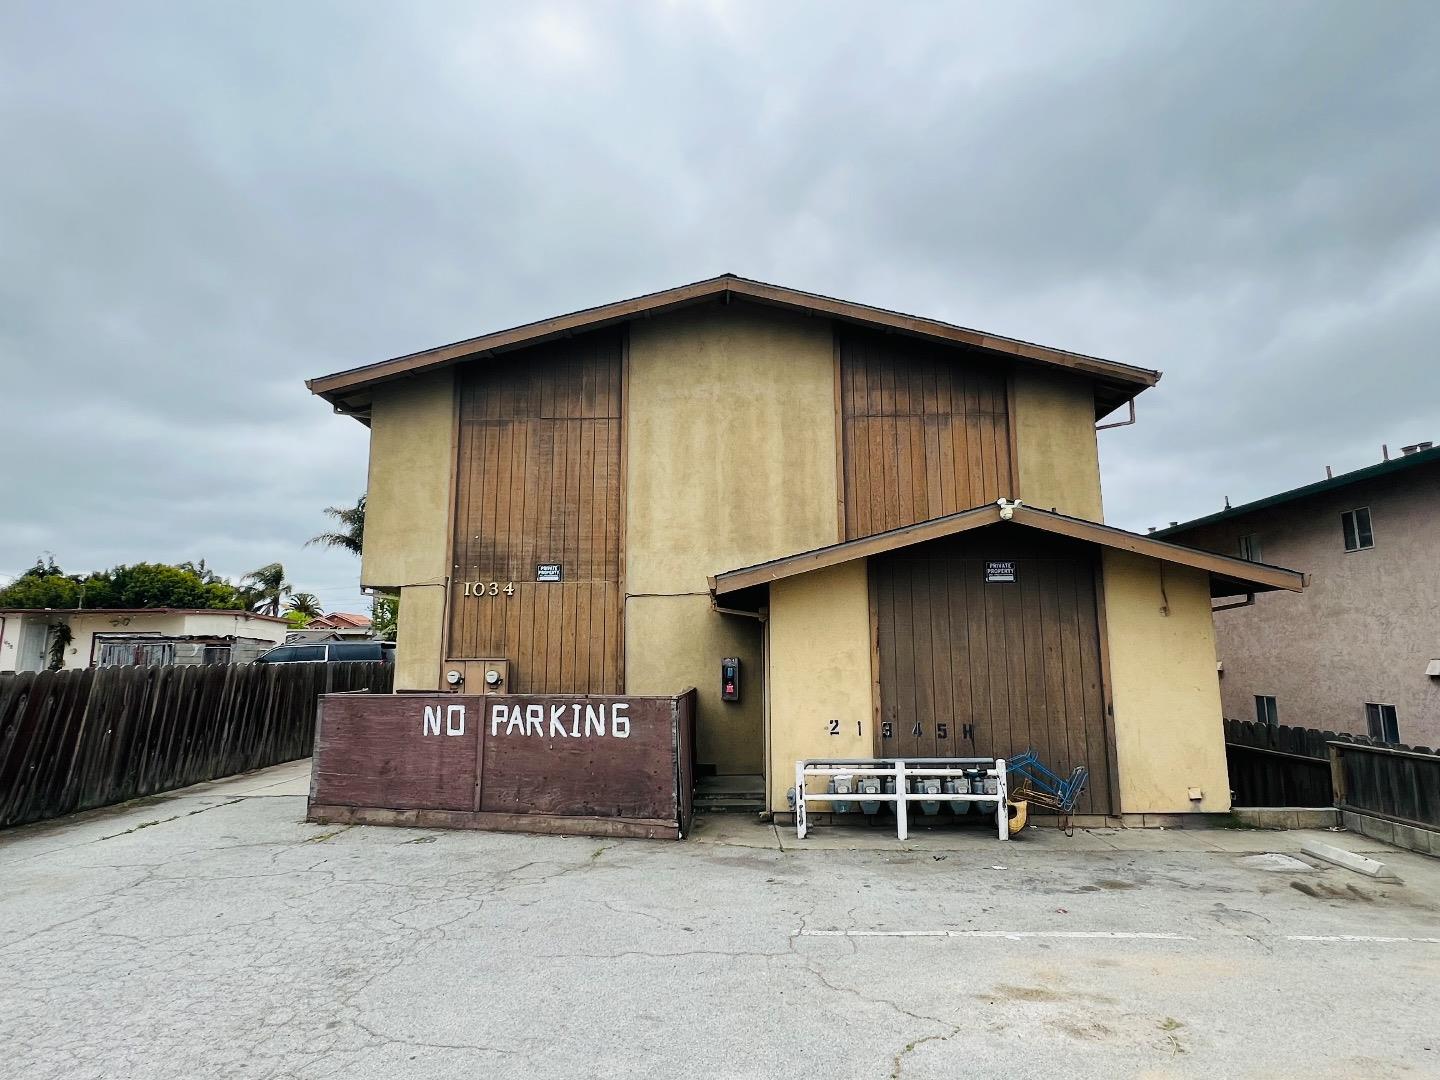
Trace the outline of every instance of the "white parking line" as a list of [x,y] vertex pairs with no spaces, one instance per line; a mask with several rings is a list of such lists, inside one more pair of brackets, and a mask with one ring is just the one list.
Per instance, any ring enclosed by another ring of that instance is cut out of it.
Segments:
[[1418,937],[1363,935],[1287,935],[1285,940],[1292,941],[1323,942],[1399,943],[1419,943],[1440,944],[1440,937]]
[[[1013,940],[1042,939],[1196,941],[1200,939],[1190,935],[1154,932],[1087,931],[952,930],[938,929],[903,930],[825,929],[802,929],[792,932],[793,937],[850,938],[968,938]],[[1440,937],[1364,935],[1284,935],[1283,940],[1297,942],[1342,943],[1411,943],[1440,944]]]
[[995,930],[797,930],[793,936],[802,937],[858,937],[899,938],[922,937],[973,938],[993,938],[1013,940],[1032,938],[1086,939],[1119,939],[1189,941],[1198,940],[1192,936],[1166,933],[1098,931],[1017,931]]

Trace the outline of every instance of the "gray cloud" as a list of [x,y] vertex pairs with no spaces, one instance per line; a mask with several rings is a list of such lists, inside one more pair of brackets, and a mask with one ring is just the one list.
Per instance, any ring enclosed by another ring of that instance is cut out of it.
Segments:
[[1129,528],[1186,517],[1370,461],[1380,449],[1440,434],[1434,341],[1440,329],[1440,18],[1429,4],[770,5],[717,2],[632,5],[315,4],[8,4],[0,19],[0,357],[0,570],[13,573],[46,549],[76,571],[127,560],[202,558],[231,575],[276,558],[332,607],[359,605],[355,560],[299,546],[323,525],[319,507],[350,500],[364,487],[366,434],[303,391],[304,377],[728,270],[1163,369],[1167,378],[1140,401],[1140,425],[1102,435],[1108,516]]

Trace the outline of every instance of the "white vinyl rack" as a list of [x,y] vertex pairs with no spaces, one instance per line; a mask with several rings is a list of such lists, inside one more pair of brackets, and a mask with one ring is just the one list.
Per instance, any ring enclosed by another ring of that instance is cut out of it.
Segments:
[[[804,839],[807,834],[807,803],[864,802],[891,802],[895,804],[897,838],[908,839],[908,804],[914,802],[959,802],[993,804],[998,839],[1009,840],[1006,773],[1005,759],[981,758],[923,758],[901,759],[858,758],[854,759],[803,759],[796,762],[795,785],[795,807],[797,838]],[[961,777],[977,771],[996,782],[996,794],[963,794],[910,792],[908,780],[915,777]],[[890,778],[894,781],[894,793],[806,793],[806,778],[841,776]]]

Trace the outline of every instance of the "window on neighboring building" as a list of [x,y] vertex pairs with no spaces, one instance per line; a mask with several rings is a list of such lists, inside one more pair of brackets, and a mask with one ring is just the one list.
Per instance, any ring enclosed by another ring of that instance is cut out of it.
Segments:
[[1386,742],[1399,742],[1397,714],[1395,705],[1376,703],[1365,703],[1369,734],[1373,737]]
[[1273,726],[1278,725],[1278,716],[1275,696],[1255,695],[1255,701],[1257,722]]
[[1373,534],[1369,508],[1363,507],[1341,513],[1345,551],[1355,551],[1373,547]]
[[1261,545],[1258,534],[1246,534],[1239,538],[1239,557],[1245,560],[1253,562],[1263,562]]

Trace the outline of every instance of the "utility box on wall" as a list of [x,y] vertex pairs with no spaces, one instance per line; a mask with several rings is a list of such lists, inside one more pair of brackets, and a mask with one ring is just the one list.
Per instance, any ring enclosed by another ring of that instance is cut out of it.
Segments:
[[740,661],[738,657],[727,657],[722,660],[721,683],[721,700],[729,702],[738,702],[740,698]]

